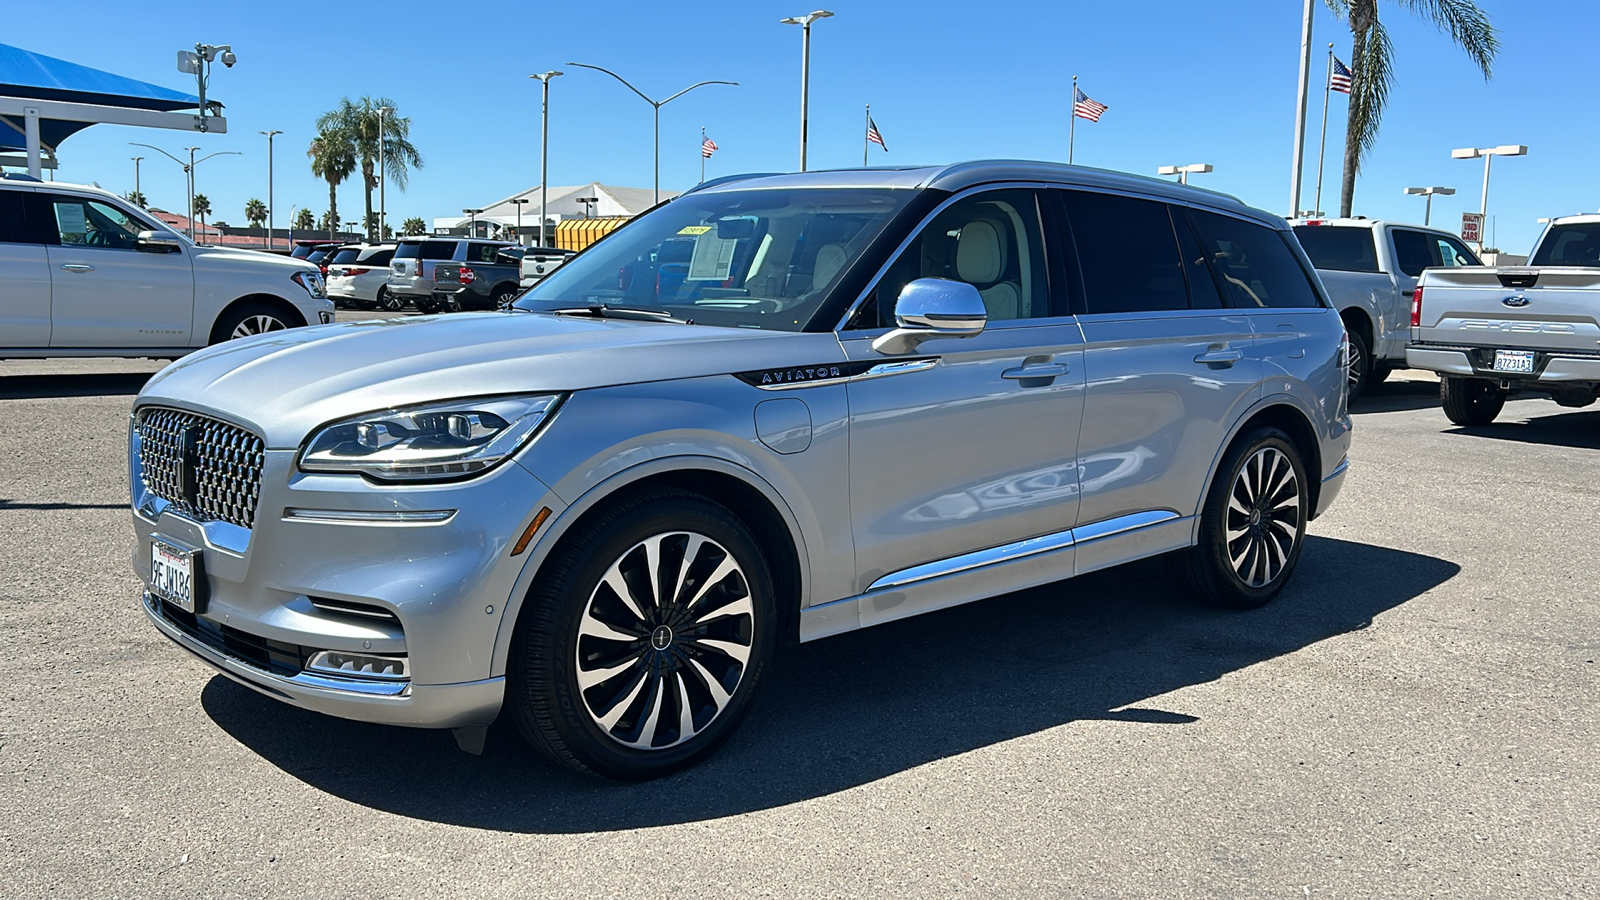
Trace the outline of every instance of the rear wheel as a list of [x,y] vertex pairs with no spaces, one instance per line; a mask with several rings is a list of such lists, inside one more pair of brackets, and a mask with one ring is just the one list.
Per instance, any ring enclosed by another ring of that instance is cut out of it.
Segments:
[[1285,433],[1274,427],[1260,427],[1248,433],[1228,450],[1202,510],[1198,544],[1174,557],[1178,580],[1197,601],[1222,608],[1247,609],[1262,606],[1274,599],[1292,576],[1302,548],[1309,511],[1306,472],[1298,450]]
[[378,309],[389,312],[398,312],[404,309],[404,300],[389,292],[386,287],[380,287],[376,297]]
[[1455,424],[1465,426],[1480,426],[1492,423],[1504,406],[1507,392],[1495,382],[1485,379],[1454,376],[1443,376],[1440,389],[1441,404],[1446,415]]
[[520,616],[508,668],[507,709],[525,739],[547,756],[578,771],[624,780],[645,780],[681,770],[711,755],[733,732],[748,709],[774,650],[776,617],[772,584],[762,553],[746,526],[726,508],[696,494],[659,490],[622,501],[582,522],[544,566]]

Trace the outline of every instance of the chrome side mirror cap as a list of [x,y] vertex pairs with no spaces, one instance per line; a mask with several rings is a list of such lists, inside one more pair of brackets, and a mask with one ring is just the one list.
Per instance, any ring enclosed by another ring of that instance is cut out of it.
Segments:
[[176,236],[166,232],[150,230],[140,231],[137,237],[136,248],[139,252],[162,253],[180,252],[182,244]]
[[964,282],[940,278],[922,278],[911,281],[903,288],[896,302],[895,315],[898,327],[872,342],[874,350],[887,354],[902,354],[912,352],[922,341],[937,337],[966,338],[982,333],[987,324],[987,312],[981,296],[976,288]]

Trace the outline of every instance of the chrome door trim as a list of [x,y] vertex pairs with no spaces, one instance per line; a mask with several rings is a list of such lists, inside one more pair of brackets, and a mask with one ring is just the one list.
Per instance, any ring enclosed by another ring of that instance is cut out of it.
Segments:
[[874,365],[862,373],[849,378],[850,382],[855,382],[928,370],[939,364],[939,358],[930,358],[886,363]]
[[1077,544],[1098,540],[1165,523],[1180,518],[1178,513],[1168,510],[1151,510],[1129,514],[1063,531],[1027,539],[1009,544],[921,564],[888,574],[876,580],[867,588],[866,593],[901,587],[918,582],[1072,547]]

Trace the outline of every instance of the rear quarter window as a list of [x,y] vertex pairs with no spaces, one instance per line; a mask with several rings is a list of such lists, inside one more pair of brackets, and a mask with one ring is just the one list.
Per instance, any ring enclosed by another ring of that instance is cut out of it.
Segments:
[[450,241],[427,241],[419,243],[419,258],[432,261],[442,261],[454,259],[457,243]]
[[1194,209],[1192,213],[1203,249],[1220,279],[1226,305],[1237,308],[1317,308],[1323,305],[1306,272],[1281,233],[1268,227],[1229,216]]
[[384,249],[380,250],[372,250],[364,251],[366,255],[362,256],[359,260],[361,263],[374,266],[386,266],[390,264],[395,253],[395,249]]
[[1325,270],[1375,273],[1379,271],[1373,229],[1347,226],[1321,226],[1299,225],[1292,230],[1315,268]]

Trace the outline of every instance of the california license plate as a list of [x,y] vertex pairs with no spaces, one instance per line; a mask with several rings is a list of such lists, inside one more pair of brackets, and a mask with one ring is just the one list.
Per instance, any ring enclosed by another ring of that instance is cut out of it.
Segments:
[[203,590],[196,585],[200,567],[197,563],[198,552],[154,538],[151,543],[151,569],[150,590],[158,597],[190,613],[199,612],[204,600]]
[[1496,350],[1493,365],[1493,371],[1500,372],[1532,374],[1534,370],[1534,351],[1524,351]]

